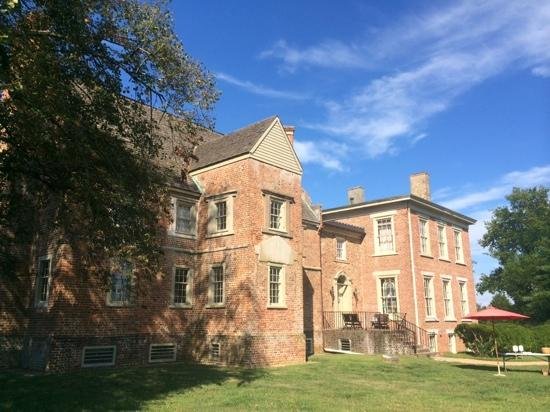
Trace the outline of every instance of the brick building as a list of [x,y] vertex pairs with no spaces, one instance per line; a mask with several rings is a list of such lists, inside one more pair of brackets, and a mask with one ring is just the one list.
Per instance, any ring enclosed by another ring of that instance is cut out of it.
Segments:
[[[410,195],[364,202],[362,188],[350,189],[348,205],[323,211],[313,205],[301,185],[302,168],[293,148],[294,128],[283,126],[278,117],[271,117],[224,136],[206,131],[195,153],[198,160],[190,165],[186,182],[176,181],[170,186],[173,218],[162,227],[165,262],[163,271],[147,282],[136,276],[131,261],[112,262],[110,287],[79,269],[78,261],[68,245],[56,246],[48,236],[34,245],[30,275],[0,281],[0,366],[18,365],[34,369],[61,371],[93,366],[120,366],[179,360],[239,364],[254,366],[304,362],[307,351],[336,350],[367,352],[455,351],[458,345],[452,332],[464,314],[476,306],[467,227],[475,221],[431,202],[427,174],[412,175]],[[140,288],[147,293],[134,294]]]

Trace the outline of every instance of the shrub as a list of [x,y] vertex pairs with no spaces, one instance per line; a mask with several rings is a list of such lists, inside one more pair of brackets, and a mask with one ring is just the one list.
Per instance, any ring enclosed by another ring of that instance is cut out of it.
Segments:
[[471,350],[475,355],[488,356],[492,355],[494,353],[493,346],[492,330],[488,325],[472,323],[474,324],[461,324],[456,327],[455,332],[463,341],[467,349]]
[[540,351],[542,347],[550,347],[550,322],[545,324],[539,325],[533,328],[534,330],[534,335],[536,347],[536,352]]

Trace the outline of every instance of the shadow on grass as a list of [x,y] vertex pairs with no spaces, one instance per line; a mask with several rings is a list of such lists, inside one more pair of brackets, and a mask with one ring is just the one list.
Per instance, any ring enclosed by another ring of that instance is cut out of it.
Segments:
[[[471,370],[486,371],[490,372],[497,373],[497,367],[489,365],[478,365],[456,364],[451,365],[460,369]],[[501,373],[519,373],[517,372],[523,373],[540,374],[540,369],[533,369],[532,365],[530,369],[519,369],[518,367],[521,367],[521,365],[515,365],[516,367],[512,368],[508,368],[507,372],[505,372],[501,364]]]
[[184,393],[200,386],[215,384],[220,385],[229,380],[236,381],[237,386],[243,386],[264,375],[267,371],[258,369],[224,368],[212,366],[180,364],[173,365],[109,370],[90,370],[64,375],[32,375],[21,372],[0,373],[0,410],[137,410],[146,402],[165,397],[172,393]]

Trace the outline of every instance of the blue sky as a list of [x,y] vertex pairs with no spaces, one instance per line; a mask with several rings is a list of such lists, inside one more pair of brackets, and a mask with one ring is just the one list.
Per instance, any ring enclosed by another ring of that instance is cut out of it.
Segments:
[[415,171],[430,172],[433,200],[480,220],[471,230],[476,276],[492,269],[495,264],[477,244],[492,209],[506,203],[504,197],[515,186],[550,185],[550,1],[390,1],[238,1],[173,1],[174,23],[187,51],[217,77],[217,87],[223,92],[215,110],[216,130],[228,132],[274,114],[279,115],[283,123],[296,126],[296,148],[304,166],[303,184],[314,200],[326,208],[345,204],[347,187],[363,185],[367,200],[409,192],[408,176]]

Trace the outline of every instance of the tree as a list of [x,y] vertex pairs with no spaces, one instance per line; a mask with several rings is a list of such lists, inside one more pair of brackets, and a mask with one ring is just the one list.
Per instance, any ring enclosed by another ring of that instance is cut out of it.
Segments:
[[494,307],[499,309],[511,311],[514,309],[512,304],[508,298],[504,294],[499,292],[494,295],[490,303],[490,305]]
[[[184,171],[197,141],[197,128],[212,126],[211,110],[218,96],[212,76],[186,53],[172,26],[171,17],[165,2],[142,2],[135,0],[11,0],[2,6],[0,13],[0,91],[0,227],[0,271],[11,272],[24,260],[25,248],[41,233],[56,233],[60,240],[78,249],[79,261],[92,269],[111,256],[128,256],[144,267],[154,270],[160,261],[161,250],[157,233],[159,221],[166,217],[166,183],[175,175],[174,170],[162,167],[160,160],[164,155],[176,159],[177,169]],[[173,130],[173,149],[166,153],[166,134],[160,132],[160,124]]]
[[550,211],[549,188],[538,187],[524,190],[515,188],[507,198],[509,206],[497,208],[494,212],[492,220],[486,224],[487,231],[480,241],[481,246],[488,248],[489,254],[498,261],[499,266],[489,274],[483,274],[477,287],[479,292],[504,293],[513,300],[514,308],[530,316],[536,321],[544,321],[550,319]]

